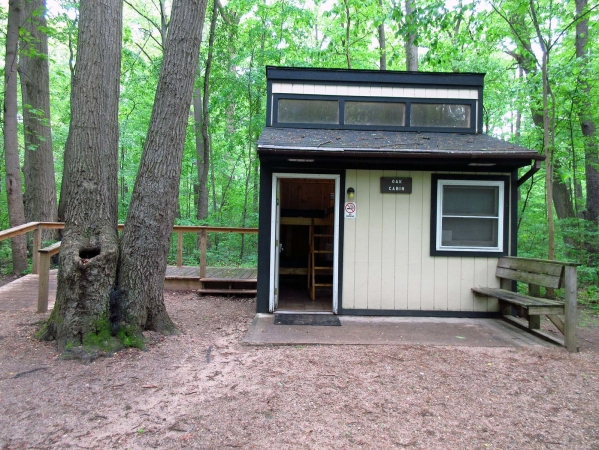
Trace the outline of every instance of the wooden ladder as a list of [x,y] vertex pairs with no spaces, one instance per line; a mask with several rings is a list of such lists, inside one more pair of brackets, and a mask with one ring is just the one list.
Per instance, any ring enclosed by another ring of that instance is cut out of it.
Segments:
[[314,219],[313,218],[310,225],[309,240],[310,248],[309,246],[308,279],[308,288],[311,300],[315,300],[316,290],[317,287],[333,287],[332,279],[330,283],[316,283],[316,275],[320,272],[321,274],[332,273],[332,266],[316,266],[316,254],[333,254],[335,250],[320,250],[321,246],[317,246],[317,241],[319,244],[321,239],[329,239],[333,238],[333,234],[323,233],[317,233],[315,229]]

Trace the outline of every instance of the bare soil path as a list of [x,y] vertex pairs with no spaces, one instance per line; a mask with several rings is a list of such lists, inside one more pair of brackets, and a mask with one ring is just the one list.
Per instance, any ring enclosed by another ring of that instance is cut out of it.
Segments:
[[0,449],[54,448],[141,449],[301,448],[528,449],[599,449],[599,328],[595,319],[589,318],[580,334],[582,353],[570,354],[559,348],[526,349],[405,346],[345,346],[249,347],[240,343],[256,311],[254,299],[201,298],[192,293],[166,293],[167,309],[183,333],[169,338],[149,334],[149,351],[129,350],[85,364],[60,359],[53,345],[31,339],[41,317],[32,308],[21,311],[0,311]]

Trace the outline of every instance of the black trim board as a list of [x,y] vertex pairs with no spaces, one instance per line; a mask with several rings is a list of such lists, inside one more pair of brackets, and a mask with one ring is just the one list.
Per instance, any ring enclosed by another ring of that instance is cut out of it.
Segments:
[[459,311],[447,311],[425,310],[393,310],[371,309],[339,309],[339,314],[342,315],[365,316],[383,316],[406,317],[428,317],[451,318],[500,318],[502,313],[498,312]]
[[[497,258],[508,255],[510,248],[509,233],[510,219],[511,215],[510,206],[511,201],[510,176],[484,175],[468,175],[436,174],[431,174],[431,193],[430,206],[431,210],[430,219],[430,256],[435,257],[439,256],[456,257],[482,257]],[[503,228],[503,251],[498,252],[469,250],[462,251],[442,250],[437,250],[436,246],[437,230],[437,189],[439,180],[462,180],[466,181],[470,180],[481,181],[501,181],[504,183]]]
[[482,87],[484,82],[485,73],[425,72],[388,71],[349,69],[327,69],[311,68],[266,66],[266,76],[269,81],[299,81],[315,83],[340,83],[338,82],[361,84],[366,83],[370,85],[407,84],[417,86],[449,86]]

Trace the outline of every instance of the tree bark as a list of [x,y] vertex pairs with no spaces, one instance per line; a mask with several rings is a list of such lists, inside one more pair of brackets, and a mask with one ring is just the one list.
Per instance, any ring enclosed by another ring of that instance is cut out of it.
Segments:
[[[385,24],[384,19],[381,19],[381,22],[378,27],[379,46],[380,58],[380,70],[382,71],[387,70],[386,44],[385,31]],[[384,13],[383,0],[379,0],[379,6],[380,10],[381,18],[384,17]]]
[[81,0],[79,8],[78,52],[72,90],[71,119],[69,136],[70,156],[65,163],[69,179],[64,193],[65,203],[65,226],[61,249],[56,303],[42,337],[56,339],[59,349],[82,344],[88,335],[96,333],[109,318],[109,304],[116,274],[118,255],[118,242],[116,208],[117,177],[112,162],[118,159],[118,97],[120,72],[122,15],[122,0]]
[[[9,0],[9,5],[5,51],[4,102],[4,143],[7,198],[10,227],[14,227],[25,223],[25,219],[18,144],[18,128],[17,115],[18,111],[17,96],[17,75],[18,61],[19,27],[21,8],[21,0]],[[11,239],[13,273],[20,276],[28,267],[27,259],[26,236],[22,235]]]
[[350,45],[351,17],[349,5],[347,0],[343,0],[345,11],[346,18],[345,37],[345,53],[347,65],[347,69],[351,69],[351,60]]
[[[577,23],[575,45],[577,58],[581,66],[581,70],[578,81],[580,87],[582,100],[578,106],[579,118],[582,134],[584,138],[585,154],[586,198],[586,207],[585,218],[597,225],[599,221],[599,159],[596,132],[596,125],[593,119],[592,113],[593,109],[590,99],[590,85],[587,78],[587,70],[589,54],[587,49],[589,28],[587,15]],[[586,12],[587,6],[587,0],[576,0],[576,15],[581,16]]]
[[418,48],[415,44],[417,35],[415,31],[416,23],[414,19],[414,0],[405,0],[405,8],[406,12],[405,21],[405,25],[407,30],[405,38],[406,66],[406,71],[418,71]]
[[[120,308],[116,316],[120,316],[124,325],[130,326],[135,333],[148,328],[168,335],[177,331],[166,311],[163,294],[164,278],[178,195],[184,142],[198,58],[206,0],[175,0],[173,3],[168,35],[151,118],[140,166],[122,238],[116,295],[119,299]],[[158,198],[161,203],[159,208],[156,203]]]
[[203,119],[202,96],[202,92],[200,88],[196,88],[194,94],[193,103],[193,107],[196,148],[198,185],[197,190],[197,213],[196,218],[199,220],[204,220],[208,218],[209,192],[208,188],[209,156],[209,149],[205,144],[203,136]]
[[[21,51],[19,69],[23,109],[24,139],[25,147],[24,170],[25,185],[24,202],[26,221],[57,222],[57,205],[50,114],[49,70],[47,34],[43,31],[47,26],[45,16],[45,0],[23,0],[22,16],[26,38],[20,41]],[[57,235],[56,230],[44,230],[43,240],[55,239]]]

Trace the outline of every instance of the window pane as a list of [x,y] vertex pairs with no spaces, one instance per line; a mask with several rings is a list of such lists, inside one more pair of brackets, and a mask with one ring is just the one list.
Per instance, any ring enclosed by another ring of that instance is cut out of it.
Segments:
[[498,247],[498,219],[466,218],[442,218],[442,246],[475,247]]
[[277,119],[279,123],[306,123],[339,124],[339,102],[335,100],[332,101],[322,100],[278,99],[278,115]]
[[436,104],[412,103],[410,113],[411,114],[410,125],[414,127],[442,127],[465,128],[470,128],[470,121],[471,109],[470,105],[448,104]]
[[447,185],[443,187],[443,215],[482,216],[498,216],[499,210],[498,200],[499,198],[499,186],[457,186]]
[[405,126],[405,103],[399,103],[367,102],[345,101],[344,123],[348,125],[371,125],[394,126]]

